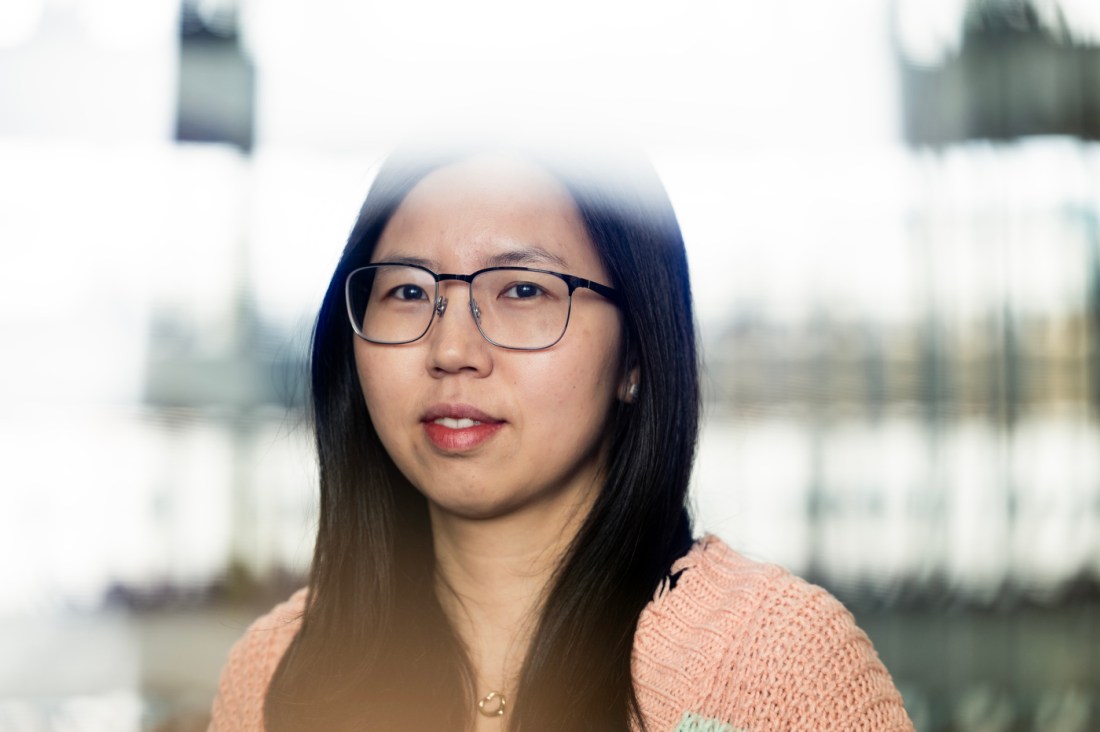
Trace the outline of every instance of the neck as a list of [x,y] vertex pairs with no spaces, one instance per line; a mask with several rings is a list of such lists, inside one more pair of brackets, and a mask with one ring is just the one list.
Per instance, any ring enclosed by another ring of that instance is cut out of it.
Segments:
[[587,512],[587,506],[569,512],[562,521],[549,521],[546,516],[511,515],[492,519],[467,519],[430,508],[437,573],[437,592],[441,605],[467,647],[481,694],[492,690],[511,692],[519,673],[550,582]]

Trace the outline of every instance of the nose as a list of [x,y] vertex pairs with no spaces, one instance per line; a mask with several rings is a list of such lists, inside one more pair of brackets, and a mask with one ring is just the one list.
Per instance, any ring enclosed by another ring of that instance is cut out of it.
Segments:
[[[477,306],[469,296],[465,298],[469,305],[469,319],[459,312],[454,312],[451,317],[444,317],[450,298],[468,294],[451,290],[450,297],[440,294],[435,302],[436,318],[426,337],[429,345],[427,356],[427,369],[433,376],[440,377],[450,374],[467,373],[477,376],[487,376],[492,370],[492,356],[490,344],[485,340],[477,326]],[[464,288],[463,282],[451,282],[446,285],[452,288]]]

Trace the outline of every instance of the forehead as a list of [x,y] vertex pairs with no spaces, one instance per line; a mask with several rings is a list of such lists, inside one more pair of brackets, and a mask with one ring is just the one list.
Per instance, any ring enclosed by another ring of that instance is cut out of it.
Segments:
[[575,202],[563,184],[537,165],[520,159],[501,156],[481,156],[442,167],[429,174],[411,189],[387,224],[373,255],[373,261],[388,261],[396,258],[415,259],[431,263],[437,271],[472,271],[504,256],[516,258],[543,259],[549,268],[570,268],[570,273],[596,278],[604,273]]

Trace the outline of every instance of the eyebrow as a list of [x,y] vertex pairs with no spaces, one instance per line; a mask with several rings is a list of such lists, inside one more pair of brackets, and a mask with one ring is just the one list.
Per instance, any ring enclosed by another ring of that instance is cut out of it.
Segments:
[[385,257],[384,262],[394,264],[403,264],[417,266],[434,271],[438,268],[437,263],[429,259],[409,255],[395,254],[390,256]]
[[494,255],[488,258],[487,266],[538,265],[550,264],[562,269],[567,269],[568,266],[562,258],[540,247],[531,246],[506,251]]
[[[538,246],[524,246],[494,254],[486,259],[481,268],[505,266],[515,266],[552,265],[563,270],[568,268],[566,262],[560,257]],[[387,262],[398,264],[405,264],[423,267],[432,271],[439,272],[440,268],[438,261],[416,256],[397,253],[386,257]]]

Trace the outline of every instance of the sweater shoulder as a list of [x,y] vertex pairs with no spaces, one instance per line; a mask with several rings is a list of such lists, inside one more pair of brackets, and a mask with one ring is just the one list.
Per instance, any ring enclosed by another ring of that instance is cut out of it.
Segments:
[[268,686],[280,661],[299,630],[307,596],[307,590],[303,588],[253,622],[231,649],[221,673],[217,692],[212,708],[210,732],[263,732],[263,706]]
[[672,583],[665,581],[643,614],[639,624],[687,628],[708,627],[715,623],[724,628],[743,628],[749,619],[764,620],[764,627],[754,626],[754,632],[773,627],[783,627],[788,616],[801,614],[800,608],[807,604],[822,606],[815,617],[839,614],[846,617],[848,611],[825,590],[809,583],[777,565],[755,561],[738,553],[717,537],[708,535],[698,541],[688,553],[673,565],[671,574],[680,578],[672,590]]
[[911,730],[898,693],[869,640],[846,609],[833,595],[776,565],[757,562],[738,554],[716,537],[707,536],[673,566],[673,573],[682,572],[674,590],[662,587],[640,618],[635,641],[634,669],[639,700],[647,717],[657,720],[653,730],[674,730],[685,718],[715,720],[714,729],[745,730]]

